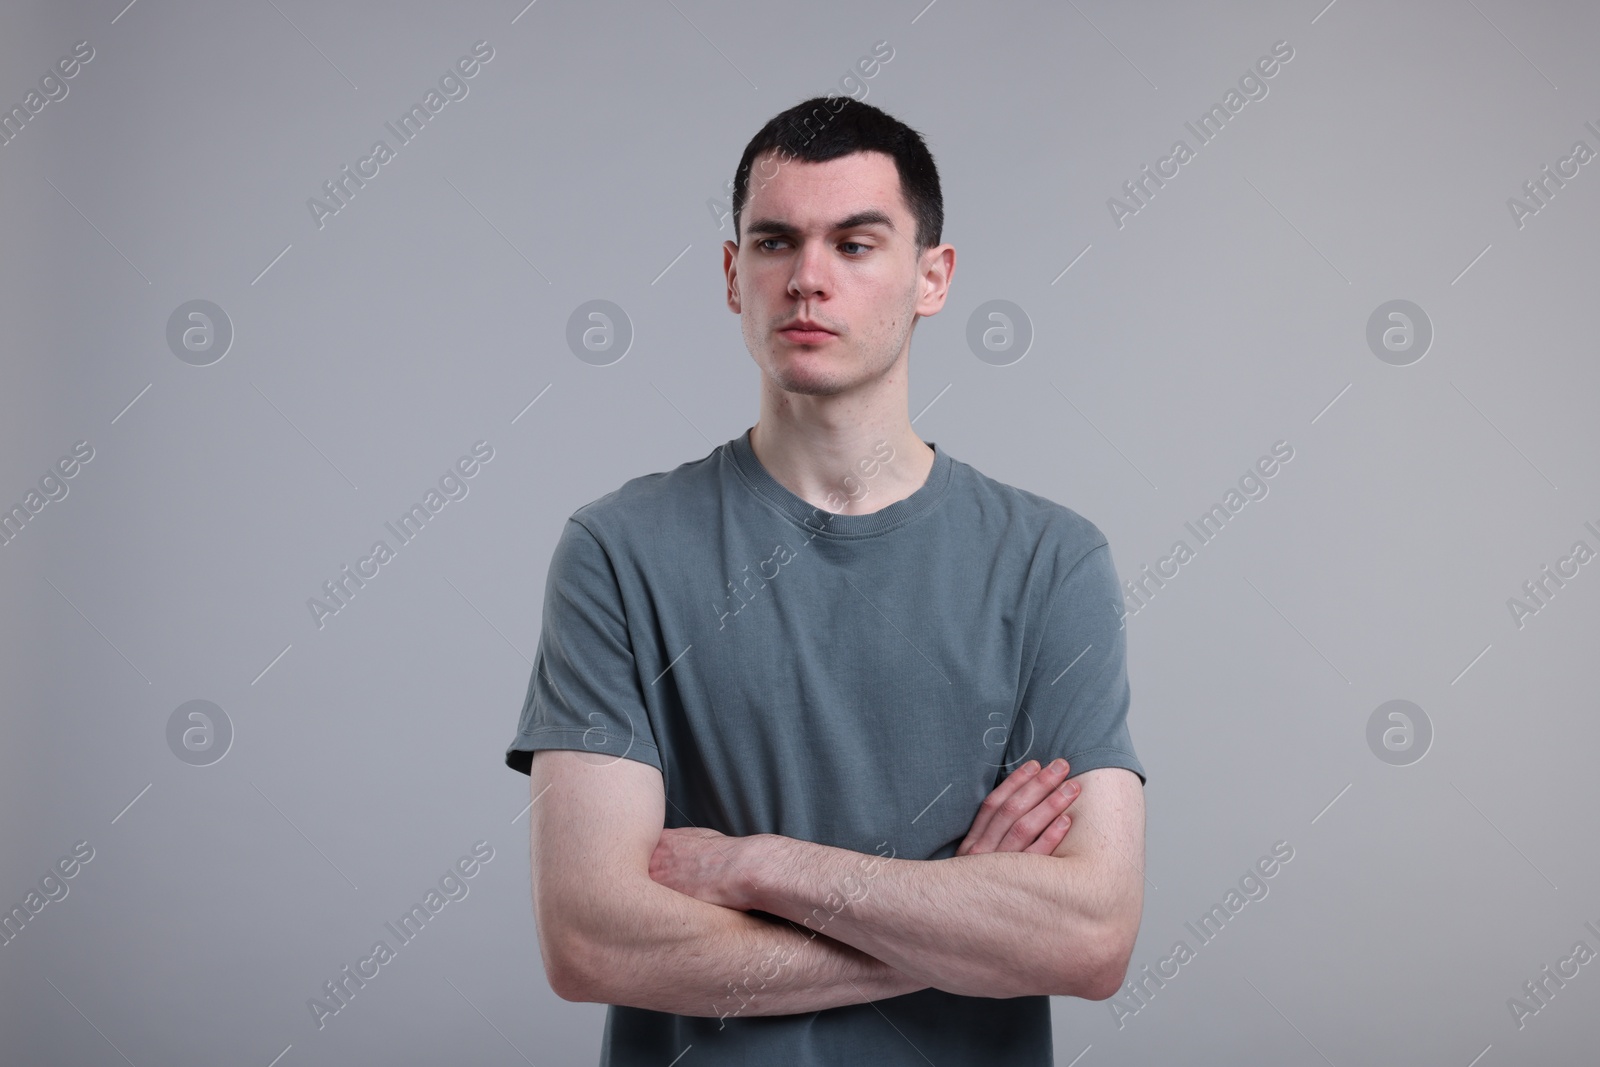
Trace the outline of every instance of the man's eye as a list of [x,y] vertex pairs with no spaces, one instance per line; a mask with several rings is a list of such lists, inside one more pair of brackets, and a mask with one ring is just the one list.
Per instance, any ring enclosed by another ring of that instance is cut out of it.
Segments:
[[[778,238],[768,238],[757,241],[757,247],[764,251],[777,251],[771,245],[784,245],[788,243],[786,239]],[[839,247],[844,248],[854,247],[863,251],[856,253],[846,253],[854,258],[858,258],[866,252],[871,250],[872,246],[859,242],[843,242]]]

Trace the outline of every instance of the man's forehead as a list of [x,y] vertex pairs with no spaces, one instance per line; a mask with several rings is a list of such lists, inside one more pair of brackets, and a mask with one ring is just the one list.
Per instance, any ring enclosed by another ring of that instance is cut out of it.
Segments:
[[891,232],[899,232],[894,220],[887,211],[879,208],[863,208],[838,217],[827,215],[824,211],[836,210],[835,204],[822,205],[822,210],[802,209],[796,212],[766,213],[751,219],[746,232],[753,234],[781,234],[811,232],[831,232],[877,226]]
[[[836,230],[877,226],[896,233],[909,215],[900,195],[898,175],[891,158],[880,153],[859,153],[819,163],[792,159],[780,166],[776,174],[751,183],[748,206],[751,219],[748,232],[831,232]],[[881,159],[883,167],[875,174],[871,158]]]

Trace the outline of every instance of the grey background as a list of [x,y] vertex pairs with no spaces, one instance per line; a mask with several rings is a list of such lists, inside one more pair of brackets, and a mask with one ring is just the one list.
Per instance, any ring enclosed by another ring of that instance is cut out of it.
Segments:
[[[1506,201],[1600,122],[1593,5],[1495,1],[1130,4],[753,5],[728,3],[188,4],[7,4],[0,36],[0,105],[9,110],[81,39],[96,55],[0,154],[4,208],[0,503],[9,508],[79,439],[96,455],[0,554],[5,718],[0,726],[1,904],[10,909],[81,839],[95,856],[0,955],[0,1025],[7,1063],[591,1063],[605,1009],[559,1001],[544,982],[529,901],[527,779],[501,766],[528,680],[548,556],[566,515],[630,477],[697,458],[753,423],[758,372],[724,303],[717,201],[746,141],[771,114],[830,88],[882,39],[895,49],[865,97],[923,132],[940,166],[957,269],[949,305],[915,332],[910,401],[918,433],[994,477],[1059,500],[1101,525],[1125,579],[1154,561],[1278,439],[1295,447],[1293,462],[1129,622],[1133,738],[1148,769],[1148,892],[1134,969],[1153,963],[1278,840],[1296,851],[1269,887],[1120,1029],[1107,1003],[1054,1000],[1059,1062],[1561,1064],[1594,1047],[1600,964],[1590,964],[1519,1030],[1506,1002],[1600,923],[1594,704],[1600,564],[1590,564],[1519,630],[1505,602],[1600,522],[1592,304],[1600,163],[1591,163],[1520,229]],[[478,840],[496,850],[469,889],[319,1031],[306,1004]],[[320,630],[305,605],[479,439],[496,450],[469,488]],[[481,38],[495,58],[321,230],[305,205]],[[1295,50],[1268,87],[1120,230],[1105,205],[1281,39]],[[1393,298],[1420,304],[1436,334],[1423,360],[1397,368],[1367,348],[1367,316]],[[168,349],[167,318],[194,298],[222,306],[236,334],[223,360],[196,368]],[[624,359],[593,367],[566,346],[568,315],[594,298],[619,304],[635,332]],[[1425,759],[1392,767],[1367,747],[1368,717],[1389,699],[1415,701],[1435,731]],[[996,367],[967,348],[968,317],[993,298],[1022,307],[1035,335],[1025,358]],[[188,700],[214,701],[235,731],[225,758],[196,768],[168,748],[167,721]]]

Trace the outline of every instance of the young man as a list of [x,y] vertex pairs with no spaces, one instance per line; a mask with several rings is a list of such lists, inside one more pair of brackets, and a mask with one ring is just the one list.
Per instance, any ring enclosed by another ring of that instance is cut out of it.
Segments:
[[880,110],[846,97],[809,100],[773,118],[747,145],[734,179],[734,240],[725,244],[727,298],[761,373],[760,420],[703,459],[632,480],[572,514],[550,562],[537,660],[507,764],[531,775],[533,888],[544,966],[561,998],[609,1003],[601,1063],[663,1067],[694,1046],[685,1064],[1051,1064],[1050,994],[1106,999],[1121,986],[1142,912],[1143,774],[1125,722],[1129,702],[1118,584],[1105,536],[1070,508],[991,479],[915,435],[908,417],[908,358],[914,323],[944,306],[956,254],[940,240],[942,203],[936,167],[919,135]]

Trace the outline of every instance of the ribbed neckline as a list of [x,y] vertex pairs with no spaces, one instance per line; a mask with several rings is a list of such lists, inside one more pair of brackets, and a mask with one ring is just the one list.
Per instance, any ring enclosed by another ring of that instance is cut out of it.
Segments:
[[910,522],[938,506],[949,488],[953,466],[952,458],[933,441],[924,442],[936,453],[925,483],[907,497],[869,514],[833,514],[804,500],[777,481],[760,462],[749,441],[751,427],[724,446],[733,461],[734,469],[749,490],[782,513],[798,526],[819,537],[838,539],[864,538],[880,535]]

